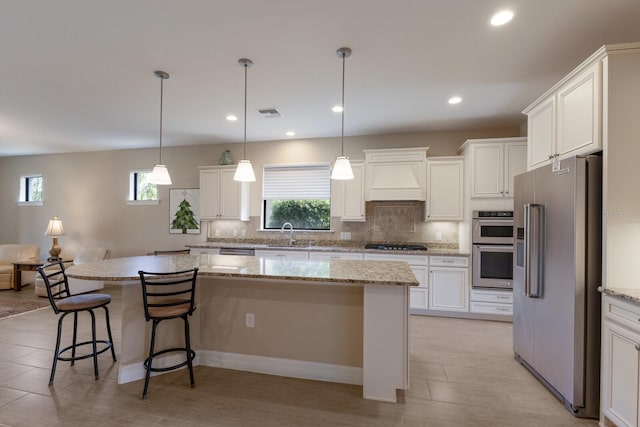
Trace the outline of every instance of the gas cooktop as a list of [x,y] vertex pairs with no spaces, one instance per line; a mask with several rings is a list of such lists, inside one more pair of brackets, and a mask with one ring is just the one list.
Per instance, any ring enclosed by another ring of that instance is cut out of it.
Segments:
[[423,245],[405,244],[377,244],[371,243],[373,244],[366,244],[365,249],[389,250],[392,251],[414,251],[419,250],[426,251],[427,247]]

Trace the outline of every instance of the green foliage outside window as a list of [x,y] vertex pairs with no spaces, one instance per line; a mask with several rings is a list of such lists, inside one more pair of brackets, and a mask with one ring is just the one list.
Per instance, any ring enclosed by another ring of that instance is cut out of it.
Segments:
[[290,222],[295,229],[309,229],[330,230],[330,204],[329,200],[274,200],[272,204],[271,216],[267,226],[269,228],[280,228],[284,222]]
[[28,185],[29,186],[27,200],[32,201],[42,201],[42,190],[43,180],[41,176],[31,177],[27,179]]
[[137,182],[137,196],[136,200],[157,200],[157,186],[149,182],[149,177],[152,172],[139,172],[136,174]]

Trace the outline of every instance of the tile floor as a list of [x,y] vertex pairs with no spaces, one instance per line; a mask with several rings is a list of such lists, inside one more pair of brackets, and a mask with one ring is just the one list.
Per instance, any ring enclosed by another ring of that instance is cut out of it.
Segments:
[[[100,356],[100,381],[93,380],[91,360],[78,361],[75,367],[59,362],[54,386],[49,388],[48,383],[57,319],[49,308],[0,320],[0,426],[104,426],[123,425],[146,426],[502,426],[596,426],[598,421],[575,419],[563,408],[557,399],[512,358],[510,323],[417,316],[411,317],[411,388],[401,394],[401,403],[391,404],[362,400],[359,386],[310,381],[205,367],[196,367],[196,388],[190,389],[187,372],[181,371],[152,378],[148,399],[141,401],[142,381],[121,385],[116,384],[117,363],[112,362],[107,352]],[[118,352],[121,298],[118,286],[109,286],[104,290],[113,296],[110,313]],[[34,298],[32,284],[20,293],[5,291],[2,297]],[[100,317],[97,324],[104,330]]]

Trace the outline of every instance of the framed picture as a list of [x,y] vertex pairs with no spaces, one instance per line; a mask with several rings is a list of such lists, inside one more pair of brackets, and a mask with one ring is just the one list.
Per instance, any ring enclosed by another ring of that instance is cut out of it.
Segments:
[[199,189],[170,189],[169,218],[169,234],[200,234],[200,208]]

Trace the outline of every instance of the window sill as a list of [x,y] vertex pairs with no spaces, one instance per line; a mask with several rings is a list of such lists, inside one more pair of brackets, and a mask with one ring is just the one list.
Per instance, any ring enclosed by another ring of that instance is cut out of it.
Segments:
[[17,204],[17,206],[43,206],[45,202],[41,201],[18,201]]
[[154,205],[159,205],[159,200],[127,200],[126,204],[129,205],[137,206]]

